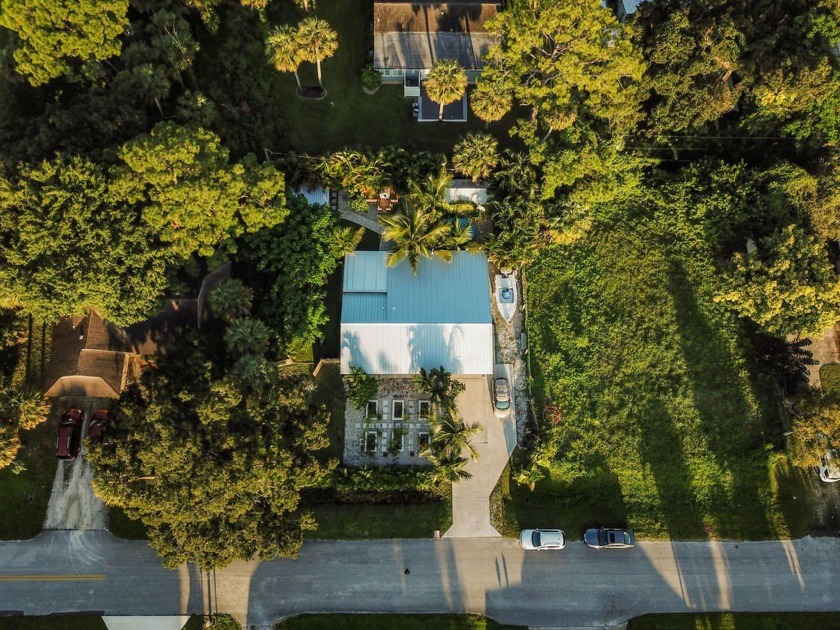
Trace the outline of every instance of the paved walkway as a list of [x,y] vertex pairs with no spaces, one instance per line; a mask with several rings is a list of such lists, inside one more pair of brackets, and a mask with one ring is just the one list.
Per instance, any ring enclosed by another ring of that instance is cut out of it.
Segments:
[[[453,524],[444,536],[449,538],[472,537],[497,537],[501,534],[491,525],[489,498],[516,444],[516,426],[513,412],[503,419],[495,417],[490,393],[491,379],[483,377],[459,378],[467,387],[457,399],[459,412],[467,422],[479,422],[484,430],[471,440],[480,458],[467,463],[466,470],[472,474],[471,478],[452,485],[452,510]],[[507,377],[511,382],[511,366],[496,365],[496,375]]]
[[378,234],[382,234],[383,228],[377,219],[377,214],[376,210],[371,210],[364,214],[354,211],[348,206],[346,197],[344,193],[339,193],[337,202],[339,213],[343,219],[361,226]]
[[259,628],[268,628],[275,619],[305,612],[469,612],[487,615],[502,623],[554,627],[612,626],[645,613],[707,611],[840,611],[840,538],[823,538],[757,543],[640,543],[634,549],[612,552],[594,551],[575,541],[559,552],[524,552],[513,539],[391,540],[312,542],[304,544],[297,560],[235,563],[210,579],[190,565],[167,571],[153,551],[140,541],[121,541],[102,531],[47,531],[31,541],[0,543],[0,612],[14,611],[29,614],[92,611],[108,615],[178,615],[218,610]]

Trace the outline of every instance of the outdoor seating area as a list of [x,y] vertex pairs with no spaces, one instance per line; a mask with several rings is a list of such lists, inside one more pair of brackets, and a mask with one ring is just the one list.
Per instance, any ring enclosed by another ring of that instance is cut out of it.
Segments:
[[415,387],[413,378],[405,377],[382,378],[378,398],[369,401],[365,409],[357,410],[348,402],[345,414],[345,438],[344,463],[351,465],[380,464],[429,465],[429,461],[420,455],[427,447],[431,438],[431,402]]

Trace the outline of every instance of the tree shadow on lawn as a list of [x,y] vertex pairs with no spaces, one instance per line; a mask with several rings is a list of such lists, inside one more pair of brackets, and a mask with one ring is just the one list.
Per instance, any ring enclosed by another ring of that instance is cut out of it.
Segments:
[[770,459],[766,444],[760,406],[747,399],[743,387],[752,387],[744,365],[738,370],[739,349],[727,344],[721,333],[713,329],[705,313],[699,308],[690,279],[681,262],[672,258],[668,269],[669,288],[674,303],[679,342],[686,366],[693,403],[700,420],[700,436],[695,446],[697,458],[703,458],[705,448],[714,459],[705,465],[707,474],[716,479],[702,506],[692,507],[704,511],[708,535],[721,538],[773,538],[779,534],[767,518],[774,501],[769,483]]
[[514,536],[523,528],[543,528],[560,527],[572,540],[581,538],[585,529],[593,527],[627,527],[627,513],[619,479],[600,454],[593,454],[587,461],[582,475],[570,477],[557,471],[549,471],[549,476],[537,484],[534,491],[514,482],[510,485],[511,500],[505,502],[505,535]]

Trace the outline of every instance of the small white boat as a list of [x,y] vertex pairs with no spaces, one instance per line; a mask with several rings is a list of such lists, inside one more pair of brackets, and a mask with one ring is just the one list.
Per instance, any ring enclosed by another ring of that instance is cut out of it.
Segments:
[[495,296],[498,308],[503,318],[510,323],[517,309],[518,304],[518,300],[516,284],[516,271],[511,271],[508,273],[495,274]]

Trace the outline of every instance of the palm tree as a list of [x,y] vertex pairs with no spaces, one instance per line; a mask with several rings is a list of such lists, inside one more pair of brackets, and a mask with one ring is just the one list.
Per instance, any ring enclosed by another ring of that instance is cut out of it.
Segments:
[[234,278],[229,278],[220,281],[209,293],[208,302],[212,312],[215,316],[225,321],[230,322],[249,314],[252,305],[253,295],[253,290],[245,285],[241,280]]
[[349,226],[340,226],[334,230],[331,242],[331,250],[334,256],[338,258],[342,258],[347,254],[354,252],[357,248],[363,237],[366,229],[362,227],[355,229]]
[[414,205],[421,207],[434,214],[437,218],[471,212],[475,208],[471,202],[456,201],[450,202],[445,198],[452,182],[452,177],[446,166],[445,160],[440,162],[438,170],[427,175],[425,179],[419,181],[411,179],[408,183],[408,201]]
[[301,89],[301,83],[297,72],[300,64],[304,59],[304,55],[298,35],[298,31],[289,25],[283,25],[274,29],[269,35],[266,42],[266,52],[272,65],[280,72],[293,72],[299,89]]
[[471,178],[473,182],[489,177],[499,162],[498,141],[487,133],[469,133],[455,144],[453,156],[453,166],[455,170]]
[[391,251],[387,261],[388,266],[394,266],[403,260],[407,259],[413,274],[417,274],[420,258],[437,256],[444,260],[451,260],[451,252],[446,250],[438,249],[443,245],[449,230],[449,226],[439,222],[438,217],[431,212],[413,205],[409,206],[401,211],[390,216],[381,217],[380,220],[385,227],[382,237],[386,240],[392,242]]
[[430,99],[439,104],[439,121],[443,120],[444,107],[459,100],[464,96],[467,85],[467,78],[465,72],[456,60],[440,60],[434,64],[425,81],[425,86]]
[[472,477],[471,473],[464,470],[467,460],[459,455],[451,452],[437,454],[431,453],[427,455],[427,459],[435,466],[433,477],[438,483],[449,482],[455,483]]
[[20,443],[17,431],[14,427],[6,425],[0,425],[0,469],[12,464],[20,447]]
[[513,98],[510,92],[490,82],[479,80],[471,95],[471,106],[473,111],[481,120],[485,121],[485,129],[488,127],[490,122],[495,122],[501,119],[513,107]]
[[137,87],[136,91],[141,94],[145,95],[146,102],[155,104],[162,117],[164,114],[160,99],[165,99],[169,94],[171,86],[170,82],[163,68],[147,63],[139,65],[132,69],[131,73]]
[[310,17],[303,20],[299,25],[296,38],[305,60],[316,63],[318,83],[322,86],[321,61],[332,56],[338,48],[337,34],[327,21],[314,17]]
[[20,388],[6,387],[0,393],[0,421],[8,425],[13,425],[26,430],[31,429],[45,421],[49,413],[50,405],[38,389],[27,387]]
[[270,341],[270,332],[267,326],[260,320],[249,318],[242,318],[231,324],[225,332],[224,338],[229,352],[237,356],[252,355],[262,356],[267,352]]
[[472,445],[469,438],[480,431],[480,425],[476,423],[468,425],[458,416],[457,411],[453,406],[445,409],[441,417],[434,420],[432,424],[432,445],[435,451],[440,453],[451,452],[460,456],[465,448],[473,461],[478,460],[478,453]]
[[429,395],[430,402],[444,409],[454,408],[455,404],[455,398],[464,390],[464,384],[458,381],[454,381],[450,372],[446,371],[443,366],[427,370],[424,368],[420,368],[420,372],[415,377],[415,383],[419,389]]

